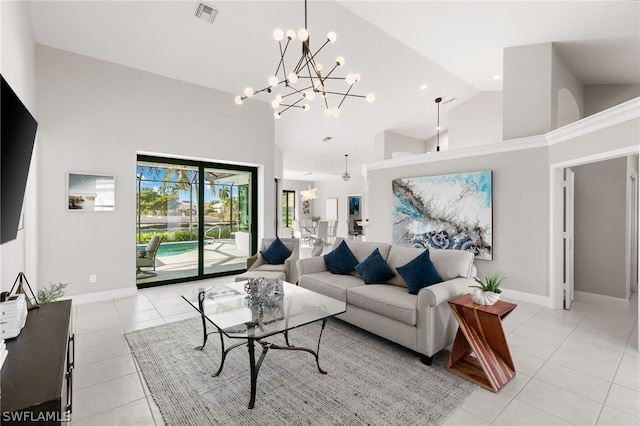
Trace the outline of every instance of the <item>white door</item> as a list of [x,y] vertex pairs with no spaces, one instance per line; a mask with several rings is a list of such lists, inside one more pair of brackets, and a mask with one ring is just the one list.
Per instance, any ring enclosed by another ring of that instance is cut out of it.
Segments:
[[564,219],[563,240],[564,262],[564,276],[563,280],[564,300],[564,309],[570,309],[574,298],[574,171],[567,167],[564,171],[563,191],[564,205]]

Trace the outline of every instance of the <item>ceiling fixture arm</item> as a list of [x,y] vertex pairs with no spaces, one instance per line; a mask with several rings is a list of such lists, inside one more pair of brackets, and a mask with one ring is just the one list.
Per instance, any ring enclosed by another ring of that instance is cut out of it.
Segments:
[[[375,98],[374,94],[362,95],[352,95],[353,85],[360,81],[360,75],[356,73],[350,73],[343,77],[332,76],[336,69],[343,66],[345,62],[343,57],[336,58],[329,72],[323,75],[322,68],[316,61],[317,56],[322,52],[327,45],[336,41],[337,35],[332,31],[327,34],[322,45],[314,53],[311,49],[308,28],[308,9],[307,0],[304,0],[304,27],[297,32],[290,30],[284,32],[281,28],[273,31],[273,38],[278,42],[279,50],[279,60],[274,74],[268,78],[269,86],[259,90],[255,90],[250,87],[244,88],[244,94],[235,97],[236,104],[241,105],[246,99],[263,92],[269,93],[276,92],[275,99],[271,101],[271,105],[275,110],[274,115],[277,119],[286,111],[294,106],[306,110],[310,109],[310,104],[305,102],[302,106],[298,104],[303,101],[313,101],[318,93],[323,99],[325,115],[337,117],[344,102],[349,97],[365,98],[369,102],[373,102]],[[289,51],[289,46],[297,36],[301,43],[301,54],[293,66],[286,67],[286,56]],[[348,88],[345,92],[335,88],[327,91],[327,84],[330,83],[337,87],[341,81],[346,81]],[[291,95],[300,96],[297,101],[283,104],[283,99]],[[337,107],[330,107],[329,95],[341,97],[337,101]],[[306,87],[301,89],[295,85],[304,78]],[[282,78],[277,77],[282,72]],[[307,86],[308,81],[312,84]],[[287,68],[292,71],[288,73]]]

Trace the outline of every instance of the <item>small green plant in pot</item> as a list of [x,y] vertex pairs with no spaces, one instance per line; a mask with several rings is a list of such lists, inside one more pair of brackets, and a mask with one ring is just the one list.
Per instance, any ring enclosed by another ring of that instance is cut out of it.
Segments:
[[499,274],[485,276],[484,281],[474,276],[474,281],[479,285],[469,286],[475,290],[471,293],[473,302],[483,305],[494,305],[498,300],[502,291],[500,287],[505,278],[499,276]]

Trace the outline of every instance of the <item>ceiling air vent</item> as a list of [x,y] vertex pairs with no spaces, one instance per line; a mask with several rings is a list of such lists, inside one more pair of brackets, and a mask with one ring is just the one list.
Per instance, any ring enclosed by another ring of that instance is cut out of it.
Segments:
[[448,105],[457,101],[457,98],[453,97],[452,97],[445,99],[442,103],[443,107],[444,106]]
[[199,3],[195,13],[195,17],[209,23],[213,23],[218,13],[218,11],[211,6],[207,4],[203,3]]

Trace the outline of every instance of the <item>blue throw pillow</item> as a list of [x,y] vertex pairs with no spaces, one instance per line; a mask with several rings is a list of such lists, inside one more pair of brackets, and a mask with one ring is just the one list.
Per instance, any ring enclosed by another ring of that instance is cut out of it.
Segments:
[[346,275],[353,271],[358,262],[353,254],[344,240],[338,245],[338,246],[329,253],[324,256],[325,263],[329,271],[334,274]]
[[356,266],[355,269],[365,281],[365,284],[385,283],[395,276],[395,275],[379,252],[377,247],[365,260]]
[[430,259],[429,250],[426,250],[408,263],[400,267],[396,268],[397,271],[406,283],[410,294],[416,294],[423,288],[443,281],[432,262]]
[[280,264],[284,264],[285,259],[290,258],[291,252],[277,236],[276,238],[264,251],[260,252],[265,261],[270,264],[275,265]]

